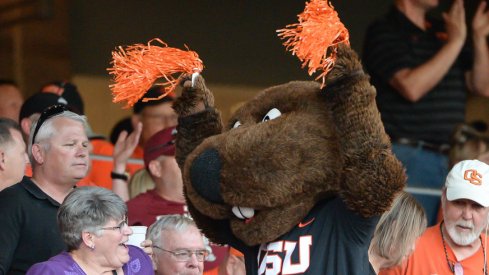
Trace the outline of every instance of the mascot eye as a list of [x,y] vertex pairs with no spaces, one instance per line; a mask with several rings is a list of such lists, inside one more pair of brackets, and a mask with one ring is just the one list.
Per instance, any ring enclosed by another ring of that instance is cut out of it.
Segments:
[[281,116],[281,112],[276,108],[273,108],[263,117],[262,122],[263,122],[275,119]]
[[236,121],[233,126],[232,128],[237,128],[241,126],[241,125],[240,121]]

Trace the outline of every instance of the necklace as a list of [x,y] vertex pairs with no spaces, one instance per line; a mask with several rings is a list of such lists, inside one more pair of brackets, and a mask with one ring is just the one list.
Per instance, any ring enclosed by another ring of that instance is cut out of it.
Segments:
[[[446,262],[447,262],[449,268],[453,274],[455,274],[454,265],[454,264],[449,261],[448,256],[447,250],[446,248],[444,234],[442,228],[444,222],[443,220],[440,224],[440,229],[442,240],[442,242],[446,258]],[[487,271],[487,267],[486,260],[485,261],[486,254],[484,246],[482,240],[482,239],[479,235],[479,241],[480,239],[483,254],[484,260],[483,258],[484,264],[484,270],[483,268],[484,275],[488,275]]]

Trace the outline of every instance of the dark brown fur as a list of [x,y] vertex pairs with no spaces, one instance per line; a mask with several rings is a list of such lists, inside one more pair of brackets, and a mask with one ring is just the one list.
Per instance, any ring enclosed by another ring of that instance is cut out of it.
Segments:
[[[342,197],[349,207],[364,216],[379,215],[388,208],[396,192],[404,187],[405,175],[401,165],[390,150],[390,142],[384,131],[375,102],[375,91],[363,71],[355,53],[345,45],[339,48],[337,64],[328,76],[326,89],[321,90],[317,82],[292,82],[267,89],[246,104],[234,114],[223,131],[219,114],[213,107],[213,96],[206,87],[203,78],[199,77],[193,89],[186,83],[182,97],[175,103],[175,109],[181,117],[177,137],[177,159],[182,169],[186,196],[190,211],[198,225],[211,240],[225,244],[224,227],[229,224],[234,235],[248,245],[255,245],[275,240],[300,222],[318,201],[332,195]],[[190,168],[194,160],[209,148],[217,149],[221,163],[219,187],[224,203],[211,202],[200,195],[194,188],[190,179]],[[256,210],[254,218],[248,223],[235,217],[230,210],[234,206],[250,207]],[[262,122],[263,117],[273,108],[279,109],[282,114],[278,119]],[[231,129],[237,120],[241,123],[240,127]]]

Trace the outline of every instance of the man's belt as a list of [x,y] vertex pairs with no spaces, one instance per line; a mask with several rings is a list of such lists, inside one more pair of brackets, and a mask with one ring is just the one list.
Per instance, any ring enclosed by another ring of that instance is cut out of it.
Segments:
[[406,138],[399,138],[393,140],[393,143],[397,143],[399,144],[406,145],[431,151],[442,154],[447,155],[448,155],[450,149],[450,145],[446,144],[441,144],[439,145],[419,140],[417,140]]

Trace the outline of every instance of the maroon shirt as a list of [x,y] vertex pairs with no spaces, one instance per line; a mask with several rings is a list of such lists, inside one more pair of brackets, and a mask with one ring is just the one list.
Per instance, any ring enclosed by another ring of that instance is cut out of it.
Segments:
[[158,216],[164,215],[175,214],[186,214],[188,213],[186,205],[183,203],[170,201],[165,199],[158,195],[155,189],[153,189],[141,194],[140,194],[127,202],[128,211],[128,215],[129,225],[139,225],[148,226],[148,227],[156,221]]

